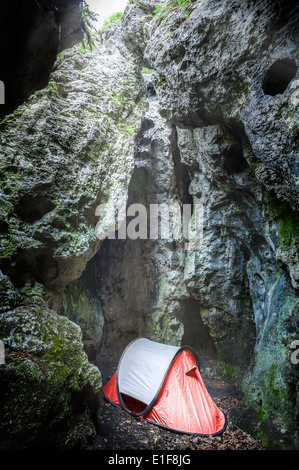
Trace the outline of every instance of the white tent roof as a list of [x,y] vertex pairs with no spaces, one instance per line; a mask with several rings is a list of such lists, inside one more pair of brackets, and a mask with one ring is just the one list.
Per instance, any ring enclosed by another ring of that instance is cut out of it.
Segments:
[[181,348],[179,347],[157,343],[144,338],[139,338],[128,345],[123,354],[120,360],[117,373],[118,387],[119,393],[128,395],[148,405],[152,402],[161,386],[164,377],[172,360],[176,354]]

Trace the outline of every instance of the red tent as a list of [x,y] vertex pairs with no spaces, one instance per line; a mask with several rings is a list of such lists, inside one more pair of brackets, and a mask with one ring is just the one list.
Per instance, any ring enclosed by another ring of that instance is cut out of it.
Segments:
[[122,355],[116,372],[103,389],[104,396],[112,403],[124,409],[134,416],[139,416],[151,423],[156,424],[175,431],[203,436],[220,434],[226,428],[226,418],[224,414],[216,405],[209,394],[200,375],[196,353],[188,346],[178,347],[157,343],[144,338],[139,338],[129,344]]

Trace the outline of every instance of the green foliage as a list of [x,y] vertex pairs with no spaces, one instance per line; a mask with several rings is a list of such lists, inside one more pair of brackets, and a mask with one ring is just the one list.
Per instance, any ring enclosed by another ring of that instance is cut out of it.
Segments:
[[94,29],[94,27],[92,23],[95,21],[97,21],[98,15],[90,10],[88,5],[85,0],[83,0],[83,10],[82,14],[84,22],[85,22],[90,29]]
[[141,71],[141,73],[151,73],[155,70],[154,69],[150,69],[146,67],[143,67]]
[[288,247],[291,245],[292,241],[298,239],[299,235],[299,222],[298,213],[292,210],[288,203],[281,201],[271,194],[269,192],[267,195],[267,199],[269,210],[270,215],[278,222],[279,226],[279,234],[282,242],[284,246]]
[[293,411],[296,403],[296,395],[295,388],[291,382],[284,385],[281,380],[281,373],[276,362],[272,362],[260,377],[258,386],[252,386],[247,392],[244,401],[244,405],[255,413],[256,417],[252,422],[256,422],[254,429],[255,434],[263,443],[267,447],[271,442],[271,447],[278,448],[283,445],[275,441],[272,436],[269,438],[269,430],[273,427],[273,423],[282,427],[293,428],[294,424],[294,415]]
[[152,17],[160,12],[162,8],[162,6],[161,6],[157,4],[156,4],[152,14],[148,15]]
[[113,89],[111,99],[114,103],[119,104],[124,104],[126,102],[126,98],[123,96],[121,92],[118,93],[114,90]]
[[83,0],[83,9],[82,13],[83,23],[83,27],[86,39],[86,41],[83,38],[82,44],[82,48],[81,52],[85,53],[86,49],[86,42],[90,49],[94,48],[94,40],[93,42],[91,31],[94,30],[95,32],[95,26],[94,28],[93,22],[98,20],[97,19],[98,15],[94,12],[91,11],[88,5],[85,0]]
[[154,17],[156,14],[158,18],[163,18],[166,14],[165,6],[164,4],[162,5],[156,4],[152,14],[148,15],[151,17]]
[[87,45],[84,38],[83,40],[78,48],[79,51],[83,54],[85,54],[87,50],[87,47],[85,47],[89,44],[87,42]]
[[110,15],[110,16],[106,18],[103,24],[101,31],[102,31],[108,28],[110,25],[111,24],[116,21],[120,21],[122,17],[123,13],[124,12],[117,12]]
[[48,83],[48,88],[53,91],[57,91],[58,89],[56,82],[52,79],[50,79]]
[[9,238],[11,239],[6,239],[5,237],[1,237],[0,256],[1,259],[10,258],[17,249],[18,247],[18,242],[11,237]]
[[299,129],[298,125],[294,124],[296,125],[292,128],[291,132],[291,136],[293,137],[293,140],[298,140],[299,136]]
[[224,378],[233,379],[234,375],[234,366],[223,361],[217,360],[217,362],[216,367],[214,372],[216,375],[216,376]]
[[185,5],[190,2],[188,1],[190,0],[176,0],[173,5],[173,8],[177,8]]
[[[159,19],[165,17],[168,11],[177,9],[187,5],[190,1],[191,0],[175,0],[174,2],[170,4],[164,3],[162,5],[156,4],[152,14],[148,15],[151,17],[155,17]],[[186,20],[189,16],[189,11],[185,10],[184,15],[185,13]]]
[[7,116],[3,117],[5,118],[0,122],[0,127],[5,125],[6,121],[8,121],[10,117],[9,115]]
[[135,130],[135,128],[126,126],[125,124],[119,123],[117,126],[119,131],[122,133],[127,135],[134,134]]
[[279,105],[277,108],[275,115],[274,114],[275,119],[280,119],[282,116],[287,106],[287,103],[284,102],[280,104]]

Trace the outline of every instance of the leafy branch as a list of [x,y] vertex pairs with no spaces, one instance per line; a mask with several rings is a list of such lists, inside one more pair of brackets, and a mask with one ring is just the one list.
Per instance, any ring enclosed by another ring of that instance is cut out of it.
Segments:
[[103,31],[109,27],[110,25],[111,24],[116,21],[120,21],[122,17],[123,13],[124,12],[116,12],[107,17],[104,22],[102,26],[101,31]]
[[[167,10],[174,10],[187,5],[190,1],[191,0],[176,0],[170,4],[164,3],[162,5],[158,4],[155,4],[155,7],[153,11],[149,16],[153,18],[155,17],[156,18],[160,19],[166,16],[167,12]],[[184,13],[187,19],[189,17],[189,13],[187,9]]]
[[[88,5],[85,0],[83,0],[82,22],[82,27],[84,31],[89,48],[92,49],[95,45],[93,40],[91,30],[96,31],[96,29],[93,24],[93,22],[97,21],[98,14],[94,13],[96,12],[91,11]],[[85,51],[86,47],[85,42],[83,38],[82,45],[82,47]]]

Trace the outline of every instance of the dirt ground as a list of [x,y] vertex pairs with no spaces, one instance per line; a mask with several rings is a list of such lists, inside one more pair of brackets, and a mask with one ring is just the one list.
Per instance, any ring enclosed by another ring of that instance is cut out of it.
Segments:
[[[110,403],[103,396],[98,416],[98,435],[90,450],[147,450],[164,451],[215,450],[264,450],[262,443],[236,425],[232,417],[237,414],[241,403],[242,395],[232,382],[223,379],[209,378],[201,371],[202,377],[211,396],[219,408],[227,415],[227,427],[221,435],[213,437],[199,437],[170,431],[149,423],[142,419],[134,417]],[[117,363],[102,363],[101,371],[104,385],[117,369]]]

